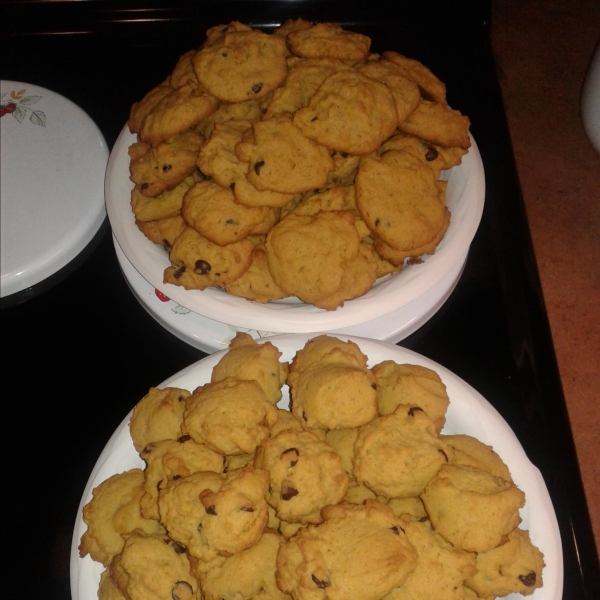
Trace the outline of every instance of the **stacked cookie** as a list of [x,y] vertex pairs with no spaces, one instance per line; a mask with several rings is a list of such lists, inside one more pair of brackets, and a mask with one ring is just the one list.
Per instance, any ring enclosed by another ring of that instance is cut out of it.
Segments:
[[[82,514],[88,528],[81,540],[80,552],[105,565],[98,593],[100,600],[200,599],[315,599],[417,600],[431,597],[460,600],[474,598],[489,599],[514,593],[529,595],[542,586],[543,556],[519,524],[525,494],[514,485],[509,470],[492,448],[467,435],[441,435],[449,399],[440,377],[428,368],[385,361],[369,369],[366,357],[355,344],[324,335],[310,340],[289,365],[280,361],[281,354],[271,343],[257,344],[248,334],[238,334],[212,373],[211,381],[191,392],[179,388],[151,389],[135,408],[130,423],[130,436],[146,467],[114,475],[97,487]],[[285,382],[290,388],[290,411],[276,408]]]
[[366,293],[380,277],[399,271],[408,260],[434,253],[450,224],[450,214],[445,204],[446,183],[440,173],[459,164],[470,146],[469,119],[447,106],[445,85],[423,64],[394,52],[370,53],[370,38],[327,22],[314,25],[300,19],[287,22],[268,35],[238,22],[208,30],[204,45],[183,55],[168,78],[132,107],[128,126],[139,138],[129,149],[131,179],[135,184],[130,201],[139,228],[150,240],[168,249],[171,265],[164,273],[164,282],[190,289],[222,288],[228,293],[263,303],[294,296],[321,309],[333,310]]

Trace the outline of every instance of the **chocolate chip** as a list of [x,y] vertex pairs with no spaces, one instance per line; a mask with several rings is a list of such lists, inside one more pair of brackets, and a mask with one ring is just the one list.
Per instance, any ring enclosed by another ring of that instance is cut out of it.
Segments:
[[418,521],[420,522],[424,522],[428,520],[428,517],[424,516],[425,517],[421,517]]
[[188,435],[182,435],[176,440],[180,443],[184,443],[190,440],[192,436]]
[[536,573],[533,571],[526,575],[519,575],[519,579],[524,585],[528,587],[532,587],[535,585],[536,581]]
[[438,152],[435,148],[429,147],[425,156],[426,161],[431,161],[435,160],[438,156]]
[[174,586],[172,590],[172,600],[192,600],[193,589],[191,585],[184,581],[178,581]]
[[409,408],[408,415],[410,416],[414,416],[414,414],[420,411],[420,412],[424,412],[423,409],[417,406],[416,406]]
[[205,511],[207,514],[216,516],[217,514],[214,504],[210,506],[205,508]]
[[298,495],[298,490],[290,486],[284,485],[281,489],[281,499],[285,501],[289,501],[292,498]]
[[333,150],[332,150],[330,155],[331,157],[335,157],[337,153],[337,151]]
[[177,542],[174,542],[173,547],[174,551],[178,554],[182,554],[186,552],[186,547],[181,544]]
[[253,85],[251,89],[254,94],[258,94],[262,89],[263,88],[263,84],[261,83],[256,83],[258,84]]
[[168,240],[164,239],[163,238],[162,244],[163,246],[169,253],[172,248],[172,245]]
[[140,186],[142,190],[146,190],[148,188],[150,184],[148,183],[142,183],[144,184],[140,184],[142,185]]
[[394,526],[389,529],[395,534],[398,535],[400,534],[400,529],[403,533],[405,532],[404,529],[398,526]]
[[324,589],[328,588],[331,584],[329,582],[322,580],[318,579],[313,573],[311,577],[313,581],[319,589]]
[[377,228],[380,224],[380,219],[376,219],[375,221],[375,225]]
[[438,453],[439,451],[444,457],[447,463],[449,461],[448,457],[444,450],[440,449],[438,449]]
[[169,164],[164,164],[162,167],[162,171],[165,173],[171,170],[172,166]]
[[259,161],[254,164],[254,170],[257,175],[260,175],[260,171],[262,167],[266,163],[263,161]]
[[236,221],[232,218],[231,218],[224,221],[228,224],[236,224]]
[[236,190],[235,189],[236,183],[234,182],[232,182],[229,186],[232,191]]
[[173,481],[179,480],[181,477],[181,475],[174,475],[172,478]]
[[210,264],[203,260],[201,259],[196,261],[195,266],[195,270],[200,272],[200,274],[206,274],[210,272],[212,268]]
[[372,383],[371,385],[372,389],[377,390],[377,386],[376,383]]
[[348,153],[346,152],[341,151],[340,154],[343,157],[341,158],[346,158],[348,157]]
[[181,402],[185,400],[185,397],[182,395],[181,395],[178,397],[178,401]]
[[242,511],[251,513],[255,511],[256,510],[252,507],[248,507],[244,506],[239,509]]
[[176,270],[174,273],[174,277],[177,279],[178,279],[184,274],[186,270],[186,266],[184,265]]
[[227,52],[225,52],[221,53],[222,58],[223,57],[227,57],[228,56]]
[[296,465],[298,461],[299,453],[298,449],[294,447],[292,448],[287,449],[281,454],[282,458],[285,454],[292,452],[296,454],[296,459],[291,461],[290,463],[290,467],[292,467]]
[[314,122],[318,120],[318,117],[316,116],[312,118],[311,121],[312,122]]

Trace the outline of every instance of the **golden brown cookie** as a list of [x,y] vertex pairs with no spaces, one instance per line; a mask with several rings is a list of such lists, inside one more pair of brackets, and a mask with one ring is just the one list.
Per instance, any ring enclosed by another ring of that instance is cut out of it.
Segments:
[[194,172],[195,164],[203,139],[200,134],[194,131],[188,131],[161,143],[154,147],[142,142],[138,142],[129,147],[130,163],[130,179],[139,186],[139,190],[144,196],[153,197],[157,196],[166,190],[173,189]]
[[348,211],[329,211],[310,216],[289,215],[272,228],[267,237],[266,248],[269,269],[276,283],[286,294],[297,297],[320,308],[335,310],[341,303],[327,300],[341,288],[345,269],[358,255],[360,239],[356,229],[354,214]]
[[491,550],[478,553],[476,562],[477,572],[465,581],[465,585],[475,591],[479,597],[492,596],[504,597],[512,593],[517,593],[527,596],[533,594],[535,590],[543,586],[542,571],[545,565],[543,555],[537,547],[532,544],[528,531],[516,529],[509,533],[507,542]]
[[173,217],[160,219],[152,221],[146,221],[136,220],[135,223],[139,230],[151,241],[156,244],[164,247],[167,252],[170,252],[176,240],[188,227],[180,214]]
[[171,598],[179,600],[196,600],[198,592],[198,582],[191,574],[189,561],[183,546],[164,535],[144,536],[136,535],[127,538],[122,553],[115,559],[110,569],[111,577],[127,600],[145,600],[163,598]]
[[219,105],[219,101],[204,90],[200,85],[188,83],[177,89],[154,105],[143,120],[138,136],[139,140],[155,146],[161,142],[183,133],[196,125],[206,117],[216,111]]
[[187,224],[213,243],[224,246],[238,242],[250,235],[266,234],[279,219],[279,214],[277,209],[265,206],[248,208],[236,203],[232,191],[206,179],[197,183],[187,191],[183,199],[181,211],[183,217]]
[[293,124],[290,116],[282,114],[252,124],[252,137],[237,144],[235,151],[238,158],[249,165],[246,177],[255,188],[262,191],[269,190],[285,194],[295,194],[323,187],[326,183],[329,172],[333,170],[334,164],[327,149],[308,138]]
[[187,435],[182,435],[176,440],[165,440],[148,444],[140,454],[141,458],[147,463],[144,475],[143,493],[139,501],[141,513],[145,518],[159,519],[159,515],[157,503],[160,490],[166,487],[170,482],[197,472],[209,471],[219,474],[224,470],[224,457],[202,444],[197,444]]
[[376,493],[390,498],[395,497],[401,498],[418,496],[447,461],[452,453],[452,449],[438,438],[433,421],[419,408],[399,405],[393,414],[377,418],[360,428],[354,447],[354,466],[353,471],[355,479]]
[[294,117],[294,122],[305,135],[330,149],[357,155],[368,154],[375,151],[383,141],[393,134],[398,124],[398,115],[392,91],[385,84],[355,72],[342,71],[329,76],[311,98],[307,106],[297,111]]
[[92,500],[83,507],[83,519],[87,526],[87,530],[82,536],[79,547],[79,553],[82,558],[88,554],[92,559],[108,566],[114,557],[122,551],[124,543],[122,535],[137,530],[149,534],[157,534],[164,533],[164,528],[157,520],[144,518],[141,514],[139,502],[143,492],[144,474],[139,468],[111,476],[94,489]]
[[275,436],[264,440],[256,452],[254,463],[255,467],[267,470],[270,474],[270,484],[266,497],[267,501],[276,511],[277,517],[288,522],[317,523],[321,521],[320,511],[323,506],[337,503],[343,498],[348,486],[348,477],[341,466],[341,459],[331,446],[320,440],[318,436],[308,431],[299,432],[295,428],[282,431]]
[[442,430],[445,423],[445,415],[450,402],[445,386],[437,373],[430,369],[416,365],[404,364],[398,364],[390,360],[375,365],[372,369],[377,387],[377,403],[379,415],[384,415],[393,413],[397,406],[401,404],[420,407],[432,420],[438,433]]
[[416,83],[422,91],[424,96],[441,104],[446,104],[446,86],[432,73],[430,69],[415,59],[408,58],[393,51],[385,51],[382,55],[383,59],[391,62],[405,71],[406,75]]
[[257,381],[251,380],[242,380],[229,375],[220,380],[198,387],[187,401],[187,408],[184,415],[183,430],[199,443],[205,443],[223,455],[253,453],[262,440],[269,436],[271,427],[277,420],[277,410],[267,397]]
[[286,56],[288,52],[284,40],[278,36],[268,35],[257,30],[228,32],[200,50],[194,57],[193,64],[199,81],[212,95],[225,102],[242,102],[246,100],[261,98],[277,87],[284,80],[287,73]]
[[265,393],[266,399],[271,403],[276,405],[283,395],[281,389],[285,382],[288,370],[287,363],[279,361],[282,353],[270,342],[259,344],[247,333],[238,332],[235,338],[230,342],[228,351],[213,369],[210,382],[217,382],[229,377],[234,377],[241,380],[252,380],[257,382]]
[[316,598],[359,598],[363,600],[378,600],[403,583],[417,565],[417,553],[406,537],[402,529],[403,523],[385,506],[376,501],[368,500],[361,506],[346,503],[325,507],[322,512],[324,520],[322,524],[302,529],[291,539],[281,546],[277,559],[277,581],[279,588],[292,594],[295,600],[306,600]]
[[205,600],[220,600],[224,598],[279,600],[289,600],[290,596],[280,591],[275,582],[276,559],[278,550],[283,540],[277,532],[267,529],[255,545],[226,559],[222,564],[208,571],[202,582],[202,589]]
[[168,487],[161,491],[159,499],[159,508],[161,517],[171,537],[185,546],[190,555],[206,563],[219,556],[230,556],[253,546],[260,538],[268,522],[268,511],[264,496],[268,486],[269,477],[267,472],[248,466],[228,472],[224,477],[210,473],[199,473],[171,482]]
[[519,509],[525,504],[525,495],[514,484],[475,467],[456,465],[444,465],[420,496],[434,529],[457,548],[478,552],[485,552],[506,542],[508,534],[520,524]]
[[365,60],[369,52],[371,41],[368,37],[358,33],[345,30],[333,23],[319,23],[309,28],[304,28],[288,33],[287,39],[290,49],[296,56],[308,58],[321,58],[325,57],[348,61],[358,61]]
[[130,433],[135,448],[139,453],[150,443],[168,439],[175,440],[181,436],[181,427],[186,406],[185,399],[191,395],[188,390],[172,387],[167,387],[163,389],[150,388],[149,392],[135,405],[129,425]]
[[403,121],[399,122],[398,127],[401,131],[415,136],[445,148],[459,147],[467,150],[471,144],[469,134],[470,120],[459,112],[439,103],[423,100],[415,110]]
[[165,269],[164,282],[182,286],[187,289],[205,289],[210,286],[222,287],[234,281],[244,273],[250,266],[253,243],[245,239],[226,246],[215,244],[201,235],[191,227],[187,227],[175,241],[170,253],[170,259],[173,266]]
[[362,157],[355,182],[357,207],[363,220],[375,238],[375,250],[385,259],[395,265],[401,265],[406,257],[432,254],[450,223],[450,214],[444,203],[444,189],[439,186],[434,173],[425,163],[406,152],[390,150],[379,158],[372,156]]
[[130,111],[130,116],[128,122],[128,126],[131,133],[138,133],[147,114],[162,100],[170,95],[173,90],[170,86],[168,80],[150,90],[141,101],[133,104]]

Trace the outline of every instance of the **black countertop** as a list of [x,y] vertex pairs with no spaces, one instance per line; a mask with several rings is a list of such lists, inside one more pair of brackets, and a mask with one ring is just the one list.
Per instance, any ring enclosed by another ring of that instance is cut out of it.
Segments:
[[[2,2],[0,77],[46,87],[76,102],[98,124],[111,148],[127,119],[130,106],[167,75],[181,53],[201,44],[207,27],[236,20],[267,28],[292,17],[334,22],[371,36],[373,51],[394,50],[424,62],[447,84],[449,103],[469,116],[485,169],[487,192],[482,222],[471,247],[465,271],[450,299],[430,321],[400,344],[445,365],[485,396],[511,425],[532,462],[542,471],[555,507],[563,543],[565,574],[563,598],[571,600],[600,599],[600,570],[511,147],[489,40],[490,3],[481,1],[409,3],[377,0],[359,3],[318,0],[278,2],[246,0],[163,3],[155,2]],[[48,285],[34,289],[19,303],[4,302],[1,313],[5,388],[6,426],[6,460],[4,538],[10,541],[9,586],[22,591],[27,584],[26,598],[51,600],[69,597],[69,552],[76,511],[88,477],[108,438],[134,404],[153,386],[205,355],[163,330],[134,298],[120,271],[107,222],[86,253]]]

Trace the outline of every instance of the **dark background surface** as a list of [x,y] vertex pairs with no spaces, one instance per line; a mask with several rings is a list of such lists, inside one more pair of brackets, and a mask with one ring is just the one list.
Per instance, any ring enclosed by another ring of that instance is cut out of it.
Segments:
[[[489,41],[489,4],[485,2],[432,2],[416,6],[406,2],[268,2],[243,0],[226,2],[173,3],[167,10],[152,2],[2,3],[0,77],[47,87],[80,105],[98,125],[111,147],[127,119],[130,106],[170,72],[180,54],[201,44],[207,27],[236,20],[267,28],[291,17],[336,22],[372,37],[372,51],[394,50],[426,63],[447,85],[449,103],[468,115],[485,166],[487,191],[484,215],[461,280],[447,303],[426,325],[401,343],[449,368],[483,394],[503,415],[546,480],[561,528],[565,561],[565,599],[585,600],[600,598],[598,562],[518,182]],[[2,310],[3,372],[13,391],[4,395],[8,413],[4,421],[16,429],[19,448],[9,454],[4,529],[11,548],[10,579],[17,589],[28,583],[28,598],[69,598],[69,551],[77,508],[90,472],[108,438],[134,404],[153,386],[205,355],[163,330],[136,301],[121,274],[107,226],[88,257],[61,281],[24,302]]]

